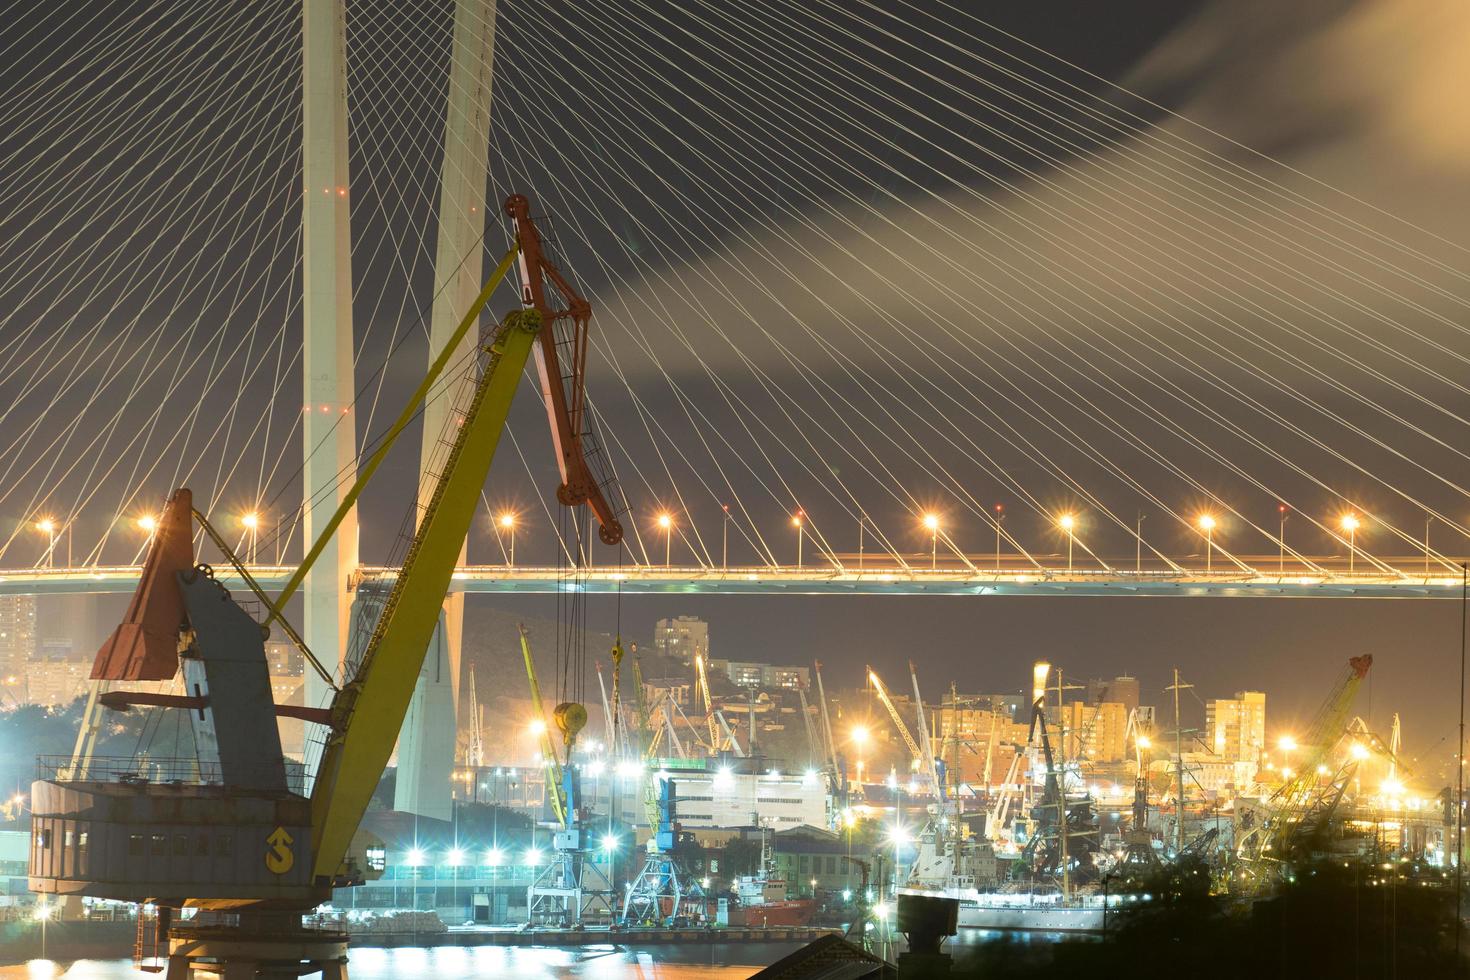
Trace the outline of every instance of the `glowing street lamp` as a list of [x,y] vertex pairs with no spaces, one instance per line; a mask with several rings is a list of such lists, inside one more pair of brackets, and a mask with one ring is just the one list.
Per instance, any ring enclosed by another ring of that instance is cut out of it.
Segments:
[[939,516],[933,512],[924,514],[922,521],[923,525],[931,534],[931,570],[937,569],[937,537],[940,526]]
[[1360,526],[1360,519],[1354,514],[1350,513],[1342,516],[1339,523],[1340,529],[1348,535],[1350,552],[1349,559],[1349,572],[1353,573],[1355,562],[1355,535]]
[[497,520],[497,525],[499,532],[508,535],[509,541],[509,546],[507,554],[508,567],[513,567],[515,563],[514,559],[515,553],[515,534],[517,523],[516,514],[507,511],[500,514]]
[[1207,574],[1212,571],[1212,554],[1213,550],[1212,535],[1217,523],[1213,515],[1205,514],[1198,517],[1197,526],[1206,537],[1206,552]]
[[46,567],[54,567],[54,558],[56,523],[48,516],[37,521],[35,525],[36,530],[46,535],[48,539],[46,554]]
[[996,571],[999,572],[1001,565],[1001,524],[1004,518],[1004,505],[1000,503],[996,503],[993,508],[996,537],[995,562]]
[[1076,517],[1069,512],[1058,517],[1058,526],[1066,532],[1068,541],[1068,550],[1067,569],[1069,573],[1073,571],[1073,555],[1074,531],[1076,524]]
[[1289,507],[1283,503],[1278,505],[1279,521],[1279,531],[1278,538],[1279,550],[1278,575],[1284,574],[1284,562],[1285,546],[1284,535]]
[[156,518],[150,515],[146,515],[137,519],[135,523],[137,527],[150,537],[157,531],[157,522]]
[[791,518],[791,525],[797,530],[797,568],[803,567],[803,560],[802,556],[804,535],[805,516],[804,511],[799,509]]
[[671,534],[674,522],[671,514],[667,512],[662,512],[657,517],[657,524],[664,532],[666,548],[665,559],[665,567],[671,567]]
[[249,512],[241,516],[241,524],[249,536],[249,562],[254,565],[256,561],[257,532],[259,525],[259,515],[255,512]]

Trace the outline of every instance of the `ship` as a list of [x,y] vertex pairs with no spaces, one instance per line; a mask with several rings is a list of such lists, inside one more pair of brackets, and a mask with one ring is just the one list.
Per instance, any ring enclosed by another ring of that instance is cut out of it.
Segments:
[[917,840],[917,854],[906,884],[898,888],[899,893],[956,899],[959,903],[957,924],[959,928],[1058,933],[1101,933],[1106,929],[1105,896],[1066,890],[1047,878],[1011,880],[1011,874],[1001,866],[1012,863],[1001,858],[989,841],[972,838],[956,839],[931,822]]
[[763,833],[761,866],[755,874],[738,876],[735,880],[735,892],[738,903],[729,909],[729,925],[760,928],[773,927],[804,926],[810,923],[817,909],[816,899],[791,898],[788,880],[775,868],[769,839]]
[[1029,888],[982,890],[967,876],[955,876],[943,887],[916,885],[902,886],[898,893],[950,898],[959,901],[957,925],[963,929],[1064,933],[1102,933],[1107,926],[1104,895],[1076,895],[1064,898],[1060,890],[1038,890]]

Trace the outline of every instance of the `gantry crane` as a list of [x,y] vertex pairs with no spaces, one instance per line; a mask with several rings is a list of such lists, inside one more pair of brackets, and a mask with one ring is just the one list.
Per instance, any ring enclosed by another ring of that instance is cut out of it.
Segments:
[[581,800],[579,774],[571,758],[577,736],[587,723],[586,707],[574,702],[559,703],[552,712],[553,726],[563,735],[560,751],[552,740],[551,727],[545,724],[546,714],[527,631],[523,624],[519,629],[521,648],[529,682],[534,714],[540,722],[547,791],[556,824],[553,836],[553,857],[527,888],[527,914],[530,925],[552,925],[569,928],[581,925],[586,917],[612,917],[612,886],[606,874],[595,863],[586,860],[585,815]]
[[[701,894],[698,886],[692,883],[676,852],[679,841],[675,781],[653,766],[665,734],[673,745],[678,745],[671,714],[665,709],[660,711],[661,727],[647,738],[640,769],[646,817],[650,830],[644,863],[628,885],[618,920],[621,925],[674,925],[684,922],[688,916],[683,907],[685,898]],[[640,730],[647,730],[650,719],[640,663],[635,654],[634,672]]]
[[[582,454],[585,420],[584,366],[591,309],[547,259],[526,198],[517,194],[505,201],[517,238],[361,472],[279,596],[268,597],[182,488],[171,499],[157,528],[128,617],[98,653],[93,676],[100,680],[169,680],[182,668],[190,693],[182,697],[112,690],[98,699],[112,709],[143,705],[186,710],[203,758],[160,783],[68,764],[33,785],[32,891],[154,903],[160,910],[157,933],[171,942],[170,972],[187,973],[199,956],[213,957],[231,975],[294,975],[319,969],[330,977],[344,974],[346,935],[301,930],[301,913],[383,869],[383,851],[359,833],[359,824],[391,755],[523,371],[534,348],[561,476],[558,497],[565,505],[588,504],[599,520],[601,539],[617,545],[623,532]],[[414,418],[519,255],[522,308],[507,315],[482,341],[446,438],[448,450],[401,567],[386,590],[373,581],[357,584],[359,598],[377,607],[376,621],[349,650],[348,677],[340,687],[285,619],[283,610],[400,435]],[[328,709],[273,705],[263,640],[277,621],[335,691]],[[327,734],[309,794],[283,757],[275,719],[282,714],[323,724]],[[268,616],[259,622],[194,559],[192,521],[198,520]],[[183,907],[231,911],[233,919],[194,921],[214,928],[203,948],[190,931],[171,927],[171,911]],[[190,860],[159,860],[160,852],[197,856]],[[69,842],[78,839],[90,841],[84,856]]]

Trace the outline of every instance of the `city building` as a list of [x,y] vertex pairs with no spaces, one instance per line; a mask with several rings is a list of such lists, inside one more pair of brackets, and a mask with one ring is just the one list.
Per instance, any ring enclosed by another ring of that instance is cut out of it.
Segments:
[[709,631],[707,622],[691,616],[679,616],[672,619],[659,619],[655,625],[654,646],[657,654],[676,659],[686,664],[692,664],[695,656],[699,655],[707,660],[709,655]]
[[1234,699],[1214,699],[1206,703],[1205,743],[1218,759],[1228,762],[1259,763],[1266,746],[1265,693],[1247,691],[1237,693]]
[[948,702],[929,708],[940,738],[935,747],[950,770],[950,781],[979,787],[984,786],[988,760],[992,785],[1002,780],[1013,753],[1011,746],[1026,743],[1029,724],[1014,720],[1015,705],[1002,696],[985,696],[971,697],[961,695],[955,703]]
[[1089,704],[1079,701],[1067,703],[1059,713],[1055,723],[1066,730],[1065,752],[1068,759],[1083,759],[1096,763],[1112,763],[1124,761],[1129,752],[1126,735],[1128,713],[1123,704],[1116,702]]
[[25,595],[0,595],[0,672],[7,677],[24,674],[27,665],[36,648],[36,597]]
[[19,675],[18,683],[5,688],[22,703],[45,707],[61,707],[86,694],[92,661],[65,657],[47,658],[37,655],[32,658],[25,672]]
[[693,697],[693,681],[682,678],[657,678],[644,681],[645,696],[649,704],[656,704],[666,695],[678,705],[687,706],[691,704]]
[[760,771],[737,771],[738,759],[726,764],[711,761],[712,769],[661,770],[674,780],[678,823],[691,829],[701,828],[768,827],[780,829],[804,825],[819,827],[827,825],[829,801],[824,778],[814,771],[784,773],[778,770]]
[[792,690],[809,687],[810,679],[809,668],[802,666],[786,666],[755,662],[744,662],[725,660],[712,660],[709,665],[712,671],[723,674],[736,686],[770,689],[778,688]]
[[1008,694],[984,694],[975,696],[973,700],[992,705],[994,709],[1003,713],[1012,720],[1029,725],[1031,702],[1025,695],[1017,693]]
[[1140,697],[1140,686],[1137,677],[1122,675],[1109,680],[1101,678],[1090,679],[1087,683],[1087,703],[1096,705],[1105,702],[1114,702],[1122,704],[1126,715],[1139,707]]

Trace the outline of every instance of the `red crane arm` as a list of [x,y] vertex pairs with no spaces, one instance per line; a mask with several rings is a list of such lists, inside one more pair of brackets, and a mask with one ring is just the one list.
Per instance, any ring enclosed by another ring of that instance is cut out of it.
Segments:
[[[604,544],[615,545],[622,541],[623,529],[587,464],[583,435],[585,428],[585,374],[591,307],[544,254],[538,229],[530,215],[528,198],[515,194],[506,200],[505,211],[514,220],[519,249],[519,265],[523,306],[536,309],[542,316],[542,328],[534,354],[562,481],[557,493],[558,500],[567,507],[587,503],[599,521],[599,535]],[[556,290],[557,307],[548,298],[547,282]],[[558,324],[570,324],[562,328],[565,338],[559,339]]]

